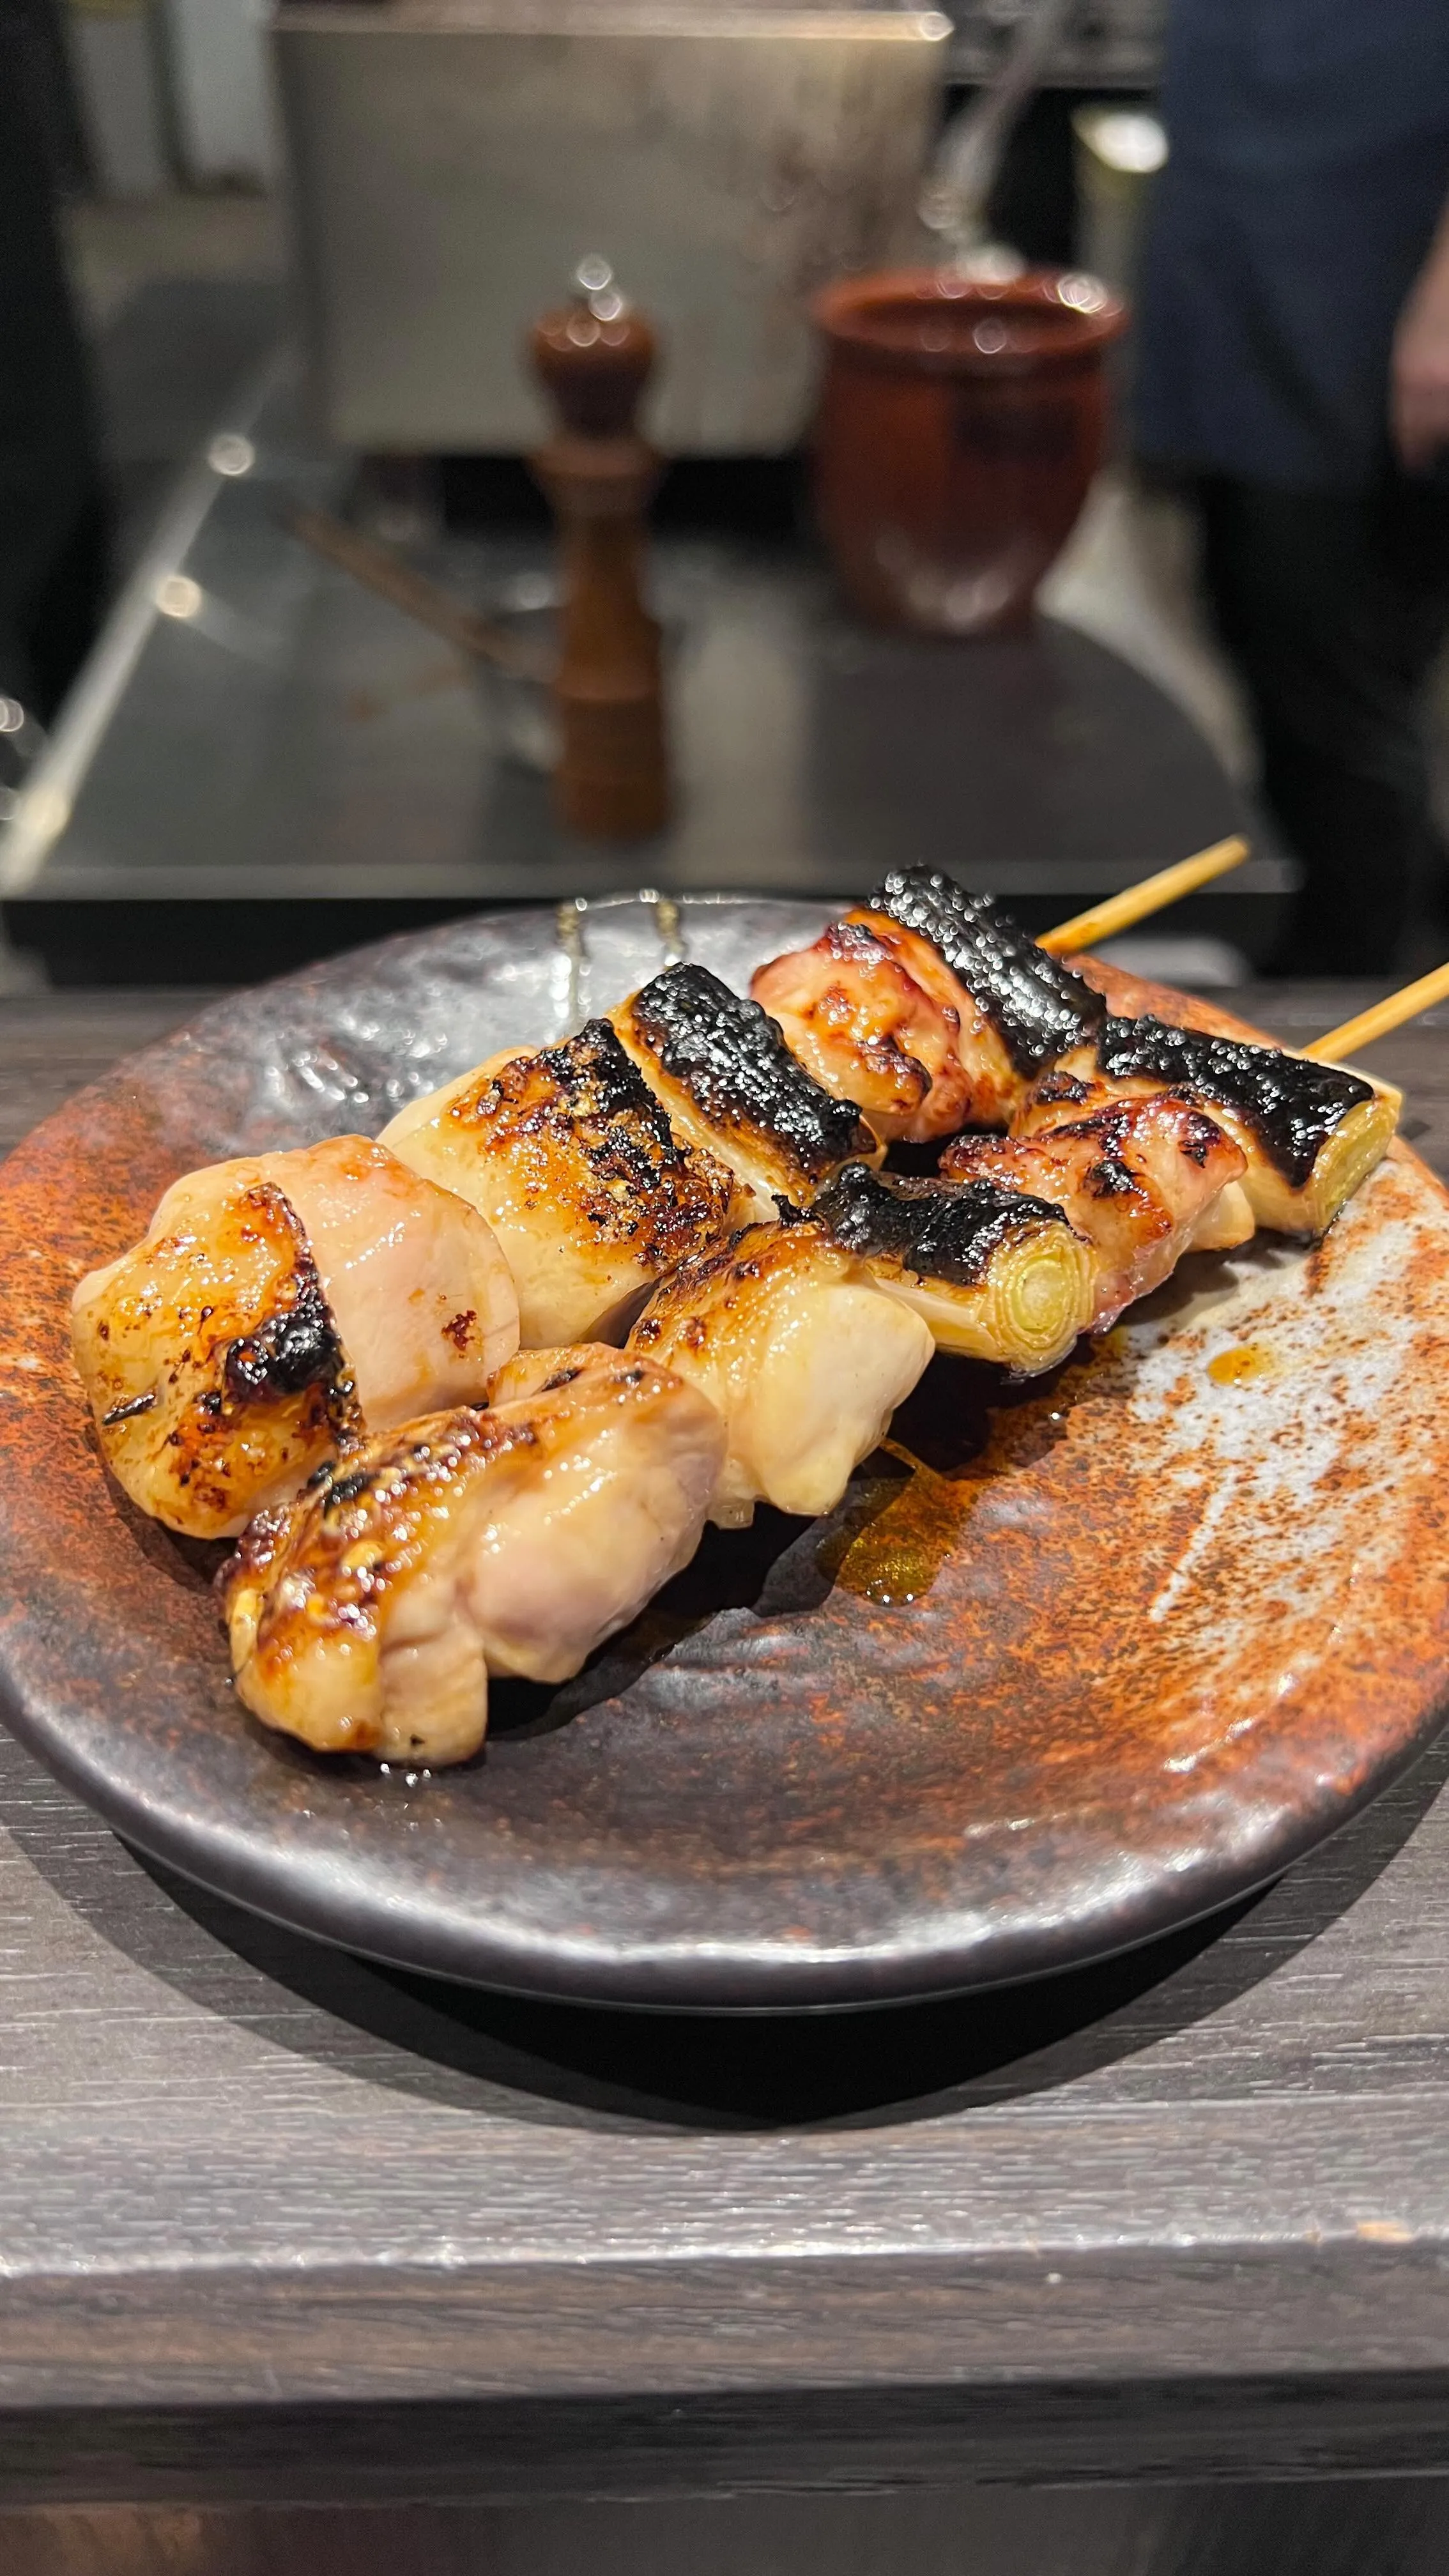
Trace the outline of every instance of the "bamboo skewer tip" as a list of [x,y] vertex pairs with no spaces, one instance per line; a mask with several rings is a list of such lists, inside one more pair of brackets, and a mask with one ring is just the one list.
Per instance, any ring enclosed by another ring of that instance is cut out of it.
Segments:
[[1302,1051],[1306,1057],[1320,1061],[1339,1061],[1389,1033],[1449,997],[1449,961],[1322,1035]]
[[1143,880],[1043,934],[1039,944],[1051,954],[1090,948],[1116,935],[1231,870],[1249,856],[1249,843],[1235,834]]

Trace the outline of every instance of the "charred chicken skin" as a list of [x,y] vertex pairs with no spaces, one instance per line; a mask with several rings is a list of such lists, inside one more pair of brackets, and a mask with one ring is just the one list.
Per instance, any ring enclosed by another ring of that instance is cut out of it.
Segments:
[[319,1464],[365,1434],[440,1405],[478,1399],[517,1341],[517,1302],[506,1262],[481,1217],[367,1139],[346,1136],[312,1147],[225,1163],[185,1176],[165,1193],[141,1244],[80,1282],[72,1302],[72,1343],[108,1465],[134,1502],[173,1529],[196,1537],[234,1536],[257,1510],[294,1493]]
[[1127,1305],[1162,1284],[1186,1250],[1201,1240],[1200,1230],[1226,1189],[1237,1183],[1246,1167],[1243,1151],[1212,1118],[1171,1095],[1111,1102],[1089,1116],[1021,1138],[964,1136],[946,1149],[939,1167],[944,1177],[955,1182],[987,1181],[1056,1204],[1092,1248],[1094,1284],[1091,1329],[1110,1327]]
[[921,1317],[877,1288],[864,1262],[835,1244],[817,1223],[752,1225],[725,1247],[687,1262],[657,1291],[629,1338],[628,1349],[662,1363],[707,1395],[727,1424],[727,1447],[709,1517],[726,1528],[746,1525],[759,1501],[812,1518],[835,1508],[857,1463],[879,1444],[895,1408],[917,1382],[933,1354],[933,1336]]
[[1039,1071],[1101,1022],[1106,1006],[1083,980],[1046,953],[989,896],[968,894],[940,872],[918,869],[895,874],[809,948],[776,958],[753,976],[751,993],[778,1021],[788,1043],[824,1088],[855,1101],[886,1140],[927,1143],[971,1126],[1005,1127]]
[[680,1134],[606,1022],[598,1019],[556,1047],[498,1057],[401,1112],[384,1132],[384,1142],[411,1167],[466,1199],[485,1217],[506,1254],[519,1292],[521,1342],[530,1347],[620,1337],[640,1299],[675,1263],[744,1222],[751,1201],[725,1160]]
[[695,1550],[725,1450],[724,1422],[702,1395],[649,1362],[596,1345],[551,1353],[539,1384],[539,1354],[528,1354],[492,1409],[445,1410],[366,1444],[316,1481],[294,1504],[263,1514],[247,1533],[221,1580],[239,1696],[257,1718],[323,1752],[351,1752],[431,1767],[469,1759],[485,1739],[490,1674],[557,1682],[576,1672],[596,1645],[625,1625]]
[[610,1015],[619,1039],[682,1137],[728,1163],[748,1201],[749,1213],[765,1221],[774,1216],[780,1197],[797,1208],[807,1206],[818,1188],[851,1159],[879,1159],[883,1146],[854,1099],[824,1086],[788,1047],[779,1026],[757,1002],[743,999],[702,966],[683,964],[667,968]]

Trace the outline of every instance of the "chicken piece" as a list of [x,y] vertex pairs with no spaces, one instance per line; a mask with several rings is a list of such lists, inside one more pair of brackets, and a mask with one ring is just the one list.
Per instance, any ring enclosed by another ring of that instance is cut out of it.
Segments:
[[789,1050],[775,1022],[754,1002],[742,999],[708,969],[683,963],[666,969],[610,1015],[621,1042],[664,1107],[679,1135],[727,1161],[747,1196],[750,1214],[765,1221],[775,1217],[780,1197],[795,1207],[805,1207],[821,1184],[851,1159],[879,1161],[884,1148],[853,1102],[823,1088]]
[[901,1177],[852,1165],[817,1198],[812,1213],[838,1244],[863,1258],[877,1284],[903,1299],[926,1320],[939,1348],[999,1362],[1017,1376],[1033,1375],[1057,1365],[1090,1323],[1096,1299],[1092,1251],[1059,1207],[1046,1199],[981,1178],[960,1183]]
[[689,1261],[657,1290],[629,1338],[628,1349],[665,1365],[708,1397],[727,1423],[728,1445],[709,1516],[724,1528],[747,1525],[759,1500],[810,1518],[834,1509],[856,1464],[879,1444],[893,1412],[917,1382],[933,1354],[932,1334],[920,1317],[876,1287],[865,1264],[830,1241],[821,1227],[806,1222],[752,1225],[724,1248]]
[[235,1535],[258,1510],[295,1492],[316,1467],[350,1441],[437,1406],[478,1399],[517,1341],[517,1301],[505,1260],[482,1218],[369,1140],[346,1136],[311,1147],[222,1163],[183,1177],[164,1194],[142,1243],[81,1281],[72,1300],[72,1343],[108,1465],[133,1501],[176,1531],[205,1538]]
[[606,1021],[596,1020],[558,1047],[501,1055],[400,1112],[384,1132],[384,1142],[413,1168],[461,1195],[484,1215],[507,1255],[518,1288],[521,1340],[526,1347],[620,1338],[644,1293],[680,1259],[744,1222],[749,1203],[728,1165],[698,1144],[684,1142]]
[[710,1403],[665,1370],[599,1345],[553,1353],[544,1383],[494,1407],[445,1410],[364,1445],[295,1502],[254,1522],[220,1580],[239,1696],[257,1718],[323,1752],[353,1752],[430,1767],[467,1760],[485,1739],[489,1674],[558,1682],[574,1674],[598,1644],[624,1626],[695,1551],[725,1449],[725,1425]]
[[751,993],[778,1018],[787,1041],[823,1087],[857,1102],[887,1141],[927,1142],[954,1134],[964,1126],[1004,1127],[1040,1069],[1099,1025],[1107,1006],[1083,979],[1040,948],[990,896],[969,894],[940,872],[916,869],[893,875],[811,947],[779,958],[756,972]]
[[1205,1111],[1237,1142],[1246,1159],[1240,1187],[1256,1224],[1275,1232],[1304,1237],[1320,1236],[1385,1152],[1397,1124],[1400,1096],[1341,1069],[1282,1051],[1145,1018],[1130,1021],[1108,1018],[1091,1044],[1074,1050],[1038,1079],[1017,1113],[1014,1132],[1028,1136],[1093,1113],[1108,1102],[1166,1092]]
[[939,1167],[944,1178],[958,1182],[987,1181],[1056,1204],[1095,1250],[1093,1330],[1108,1328],[1127,1305],[1156,1288],[1170,1275],[1182,1253],[1200,1240],[1199,1229],[1225,1189],[1236,1184],[1245,1167],[1245,1154],[1211,1117],[1168,1094],[1112,1103],[1088,1117],[1024,1138],[962,1137],[947,1148]]
[[977,1092],[960,1052],[963,997],[924,941],[887,923],[857,913],[828,928],[811,947],[782,955],[757,971],[751,982],[752,997],[777,1021],[787,1044],[818,1083],[833,1095],[855,1101],[882,1139],[917,1142],[956,1132],[971,1115]]

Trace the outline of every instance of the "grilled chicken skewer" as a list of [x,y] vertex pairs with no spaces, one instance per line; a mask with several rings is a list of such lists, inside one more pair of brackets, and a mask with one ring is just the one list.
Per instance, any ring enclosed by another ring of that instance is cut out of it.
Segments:
[[1091,1322],[1096,1298],[1092,1252],[1059,1205],[984,1177],[957,1184],[874,1172],[859,1164],[850,1166],[819,1196],[811,1213],[841,1247],[860,1255],[877,1284],[905,1301],[928,1323],[939,1348],[997,1362],[1020,1377],[1056,1366]]
[[256,1511],[291,1494],[340,1447],[424,1410],[483,1398],[490,1377],[517,1344],[517,1300],[503,1255],[477,1212],[417,1176],[374,1142],[345,1136],[315,1146],[223,1163],[185,1176],[165,1193],[141,1244],[80,1282],[72,1300],[72,1343],[107,1463],[133,1501],[176,1531],[203,1538],[236,1535]]
[[593,1020],[576,1036],[552,1048],[501,1055],[400,1112],[384,1132],[383,1143],[417,1171],[461,1195],[486,1218],[507,1256],[518,1289],[521,1339],[526,1347],[620,1338],[642,1295],[689,1253],[745,1222],[752,1201],[727,1163],[704,1147],[683,1139],[605,1021]]
[[1090,985],[1038,946],[990,896],[969,894],[939,872],[916,868],[892,876],[809,948],[776,958],[752,977],[751,994],[777,1019],[788,1043],[823,1087],[855,1102],[886,1140],[922,1143],[953,1135],[965,1126],[1005,1127],[1040,1071],[1091,1036],[1107,1007]]
[[787,1044],[780,1028],[757,1003],[744,1000],[707,969],[683,963],[666,969],[610,1015],[618,1037],[683,1138],[725,1160],[750,1198],[752,1215],[768,1222],[780,1197],[801,1208],[830,1177],[851,1160],[879,1161],[881,1139],[863,1119],[855,1097],[821,1081]]
[[814,1517],[835,1508],[857,1463],[879,1444],[893,1412],[915,1385],[933,1355],[933,1336],[920,1316],[876,1287],[864,1262],[832,1242],[820,1224],[807,1221],[752,1225],[720,1250],[687,1261],[658,1289],[629,1337],[628,1349],[665,1365],[709,1397],[727,1423],[728,1447],[710,1506],[710,1518],[726,1528],[747,1525],[761,1499],[786,1512]]
[[295,1502],[255,1521],[221,1579],[239,1696],[262,1722],[325,1752],[355,1752],[422,1765],[454,1764],[477,1752],[486,1732],[489,1675],[557,1682],[576,1672],[596,1645],[625,1625],[696,1549],[725,1449],[724,1422],[700,1393],[648,1362],[595,1345],[551,1354],[548,1376],[489,1409],[444,1410],[366,1445]]
[[1334,1065],[1145,1017],[1132,1020],[1106,1018],[1091,1043],[1071,1052],[1039,1078],[1016,1115],[1013,1132],[1026,1137],[1090,1116],[1111,1102],[1168,1094],[1205,1112],[1233,1138],[1245,1157],[1240,1186],[1256,1225],[1293,1236],[1319,1237],[1382,1157],[1397,1126],[1400,1097]]
[[[1032,1194],[1059,1207],[1093,1249],[1094,1300],[1089,1328],[1103,1331],[1132,1302],[1163,1284],[1186,1249],[1200,1247],[1214,1211],[1237,1184],[1247,1165],[1243,1151],[1214,1119],[1171,1095],[1156,1093],[1138,1100],[1113,1100],[1090,1115],[1019,1138],[965,1136],[946,1148],[939,1167],[944,1178],[958,1182],[982,1181]],[[1229,1240],[1241,1240],[1233,1218],[1220,1229]]]
[[1397,1119],[1398,1095],[1304,1058],[1158,1022],[1111,1016],[1105,996],[1031,942],[988,897],[970,896],[939,874],[918,870],[893,878],[812,947],[759,969],[751,985],[823,1084],[849,1089],[884,1135],[922,1142],[971,1124],[1028,1133],[1090,1114],[1112,1100],[1168,1091],[1218,1119],[1246,1155],[1241,1193],[1230,1188],[1211,1203],[1193,1245],[1219,1249],[1246,1240],[1256,1225],[1296,1235],[1320,1234],[1385,1151]]

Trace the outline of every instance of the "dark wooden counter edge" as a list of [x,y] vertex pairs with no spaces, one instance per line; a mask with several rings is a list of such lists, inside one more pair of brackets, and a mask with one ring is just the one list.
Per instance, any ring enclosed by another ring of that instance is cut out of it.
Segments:
[[[188,2272],[183,2306],[163,2272],[151,2278],[10,2282],[0,2308],[0,2506],[93,2502],[503,2502],[554,2497],[660,2497],[730,2491],[1375,2475],[1449,2471],[1449,2249],[1433,2241],[1391,2245],[1362,2234],[1345,2243],[1176,2250],[1152,2260],[1101,2247],[1051,2273],[1017,2259],[874,2257],[574,2266],[521,2263],[451,2281],[429,2270],[278,2275]],[[1374,2319],[1391,2306],[1397,2362],[1374,2366]],[[954,2341],[975,2354],[943,2377]]]
[[1002,2484],[1197,2483],[1443,2474],[1449,2467],[1449,2415],[1443,2374],[1387,2373],[1341,2379],[1186,2379],[980,2390],[935,2384],[883,2390],[796,2388],[785,2405],[775,2396],[628,2397],[458,2405],[131,2408],[0,2413],[0,2508],[102,2505],[528,2504],[576,2500],[648,2501],[757,2491],[842,2493]]

